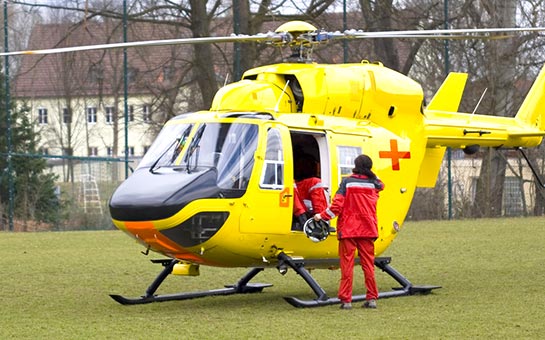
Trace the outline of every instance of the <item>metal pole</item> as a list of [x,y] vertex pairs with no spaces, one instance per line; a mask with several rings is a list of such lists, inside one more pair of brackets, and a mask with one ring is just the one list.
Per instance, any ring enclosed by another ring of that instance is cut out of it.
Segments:
[[[343,31],[345,31],[348,29],[347,26],[347,15],[346,0],[343,0]],[[347,63],[348,61],[348,42],[345,38],[343,41],[343,57],[344,63]]]
[[[452,218],[452,163],[452,151],[450,147],[447,147],[447,154],[448,176],[448,219],[451,220]],[[449,63],[450,65],[449,56],[449,40],[445,38],[444,43],[444,47],[445,69],[445,75],[448,76],[449,70]],[[450,27],[448,22],[449,18],[448,7],[448,0],[444,0],[444,28],[447,29]]]
[[[127,75],[128,71],[128,67],[127,48],[123,48],[123,58],[124,92],[124,138],[125,160],[125,178],[128,178],[129,174],[129,169],[128,162],[129,164],[128,156],[129,158],[128,137],[128,125],[129,121],[128,116],[128,77]],[[127,5],[126,0],[123,0],[123,42],[127,42]]]
[[[233,77],[233,81],[239,81],[242,75],[241,68],[241,45],[238,43],[234,43],[234,54]],[[233,25],[234,25],[233,29],[235,34],[240,34],[240,5],[239,0],[233,0]]]
[[[13,231],[14,227],[13,223],[14,211],[14,184],[12,174],[13,174],[12,163],[12,140],[11,119],[10,86],[9,77],[10,79],[9,70],[9,57],[5,56],[4,60],[5,92],[5,104],[7,135],[7,167],[8,189],[8,215],[9,231]],[[7,1],[4,1],[4,48],[5,52],[9,52],[8,39],[8,18]]]

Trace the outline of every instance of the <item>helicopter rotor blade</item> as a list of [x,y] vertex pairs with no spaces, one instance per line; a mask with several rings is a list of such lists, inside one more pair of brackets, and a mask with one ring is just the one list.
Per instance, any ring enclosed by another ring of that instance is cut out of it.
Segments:
[[411,30],[389,31],[378,31],[348,30],[343,32],[335,31],[337,32],[316,31],[302,34],[298,39],[305,38],[307,41],[317,43],[329,40],[362,39],[393,38],[439,39],[499,39],[512,37],[514,33],[541,32],[545,31],[545,27],[533,27],[531,28],[494,28],[472,29],[449,29],[427,30]]
[[207,37],[183,38],[156,40],[140,41],[117,43],[65,47],[46,49],[6,52],[0,53],[0,56],[35,55],[42,55],[84,51],[110,49],[133,47],[156,46],[172,45],[195,44],[218,43],[241,42],[253,42],[271,44],[282,44],[289,43],[292,39],[289,33],[285,32],[276,33],[274,32],[270,32],[253,35],[235,35],[220,37]]
[[294,32],[280,31],[249,35],[235,35],[219,37],[203,37],[140,41],[107,44],[89,45],[33,50],[6,52],[0,53],[0,56],[35,55],[41,55],[93,50],[151,46],[217,43],[242,42],[242,43],[251,42],[263,43],[276,46],[291,45],[319,44],[332,40],[355,39],[398,38],[435,39],[499,39],[511,37],[513,33],[537,32],[545,32],[545,27],[533,27],[529,28],[499,28],[463,29],[415,30],[385,31],[369,32],[358,30],[352,30],[329,32],[322,30],[316,30],[304,32],[298,31]]
[[514,33],[539,32],[545,31],[545,27],[531,27],[529,28],[493,28],[471,29],[448,29],[426,30],[413,30],[391,31],[366,32],[359,30],[347,30],[342,34],[348,38],[419,38],[432,39],[436,38],[441,39],[447,39],[452,38],[456,39],[461,38],[474,38],[478,39],[487,38],[496,38],[491,34],[502,33],[504,37],[509,37],[504,34]]

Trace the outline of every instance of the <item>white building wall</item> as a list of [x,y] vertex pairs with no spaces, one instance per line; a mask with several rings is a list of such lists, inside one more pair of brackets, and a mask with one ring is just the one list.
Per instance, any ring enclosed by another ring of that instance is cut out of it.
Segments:
[[[36,123],[36,129],[40,136],[39,148],[46,150],[49,155],[61,155],[66,154],[65,149],[69,147],[73,149],[72,156],[88,156],[115,157],[124,156],[125,132],[123,112],[124,108],[123,102],[119,102],[118,109],[121,116],[117,121],[118,139],[118,154],[108,154],[108,148],[114,148],[114,131],[115,125],[111,122],[107,122],[106,113],[106,108],[115,106],[113,98],[103,98],[99,100],[95,98],[76,98],[71,101],[72,113],[72,121],[69,125],[64,121],[63,110],[67,108],[66,100],[60,99],[36,99],[28,103],[32,120]],[[128,146],[135,153],[129,156],[142,156],[153,141],[161,124],[144,120],[144,107],[152,101],[148,98],[141,97],[129,99],[129,106],[132,110],[131,119],[128,125]],[[88,115],[87,108],[96,108],[96,119]],[[40,117],[39,112],[47,109],[47,122]],[[154,111],[153,118],[157,120],[164,120],[163,115]],[[69,140],[69,133],[71,127],[71,140]]]
[[[503,199],[504,213],[509,214],[514,214],[516,210],[523,209],[523,201],[525,202],[527,210],[534,207],[536,198],[533,173],[524,159],[512,158],[508,158],[509,165],[506,170],[506,180],[504,184],[504,195]],[[453,204],[457,204],[462,207],[465,202],[472,202],[475,198],[476,182],[480,173],[482,160],[478,159],[456,159],[451,161],[452,187],[452,196]],[[448,165],[444,160],[441,176],[446,184],[447,169]],[[522,180],[522,193],[520,189],[520,180]],[[520,208],[516,206],[520,204]]]

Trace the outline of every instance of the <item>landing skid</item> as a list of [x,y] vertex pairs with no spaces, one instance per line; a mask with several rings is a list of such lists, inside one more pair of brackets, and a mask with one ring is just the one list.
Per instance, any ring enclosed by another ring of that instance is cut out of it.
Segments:
[[145,295],[135,298],[129,298],[119,295],[109,295],[116,301],[121,304],[126,305],[147,304],[147,303],[168,301],[193,299],[207,296],[228,295],[261,292],[264,288],[272,286],[271,284],[249,283],[250,280],[263,270],[263,268],[253,268],[239,280],[236,284],[230,285],[226,285],[225,288],[205,291],[179,293],[175,294],[155,295],[156,291],[169,274],[171,274],[174,266],[179,261],[174,259],[172,260],[163,260],[155,261],[163,264],[164,268],[147,289]]
[[[265,288],[272,286],[271,284],[253,283],[248,282],[265,268],[252,268],[235,284],[226,286],[220,289],[192,292],[188,292],[173,294],[155,295],[155,293],[167,276],[171,274],[174,266],[179,261],[174,259],[172,260],[155,260],[151,262],[162,263],[164,268],[147,289],[145,295],[135,298],[129,298],[119,295],[109,295],[117,302],[124,305],[147,304],[147,303],[191,299],[210,296],[240,294],[260,292]],[[279,253],[278,258],[279,262],[277,268],[283,268],[290,267],[303,278],[316,295],[316,299],[304,300],[294,297],[285,297],[284,299],[293,306],[298,307],[316,307],[337,304],[341,301],[336,297],[329,297],[323,289],[305,267],[304,260],[294,259],[284,253]],[[442,288],[439,286],[415,286],[397,271],[389,265],[391,258],[387,257],[375,258],[375,265],[398,282],[402,286],[387,292],[379,292],[379,299],[401,296],[420,294],[429,294],[433,289]],[[365,295],[356,295],[352,297],[352,301],[356,302],[365,300]]]
[[[295,271],[305,280],[317,296],[316,299],[308,300],[304,300],[294,297],[285,297],[284,299],[293,306],[302,308],[307,307],[317,307],[336,304],[340,304],[340,300],[336,297],[328,297],[326,293],[317,282],[304,267],[304,262],[300,260],[295,260],[283,253],[281,253],[278,258]],[[415,286],[402,275],[388,264],[392,261],[390,257],[381,257],[375,259],[375,265],[394,279],[402,286],[398,288],[395,288],[391,291],[379,293],[379,299],[401,296],[420,294],[428,294],[434,289],[442,288],[439,286]],[[365,300],[366,295],[354,295],[351,301],[356,302]]]

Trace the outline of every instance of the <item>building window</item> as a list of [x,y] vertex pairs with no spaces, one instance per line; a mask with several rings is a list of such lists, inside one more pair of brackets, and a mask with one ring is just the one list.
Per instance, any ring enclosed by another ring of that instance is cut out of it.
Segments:
[[38,153],[44,155],[49,155],[48,148],[42,147],[41,146],[38,150]]
[[72,156],[73,152],[73,149],[69,147],[67,147],[62,149],[62,155],[65,156]]
[[110,106],[106,107],[105,108],[105,119],[107,124],[113,124],[114,118],[114,107]]
[[523,193],[522,188],[522,180],[518,177],[510,176],[506,176],[504,182],[503,199],[503,203],[505,215],[510,216],[519,216],[523,211],[523,202],[522,197]]
[[113,147],[109,146],[106,148],[107,154],[107,155],[111,157],[112,155],[113,157]]
[[87,122],[89,123],[93,123],[93,124],[97,122],[97,108],[95,107],[87,107]]
[[125,151],[128,150],[128,156],[132,157],[133,156],[135,155],[135,148],[132,146],[128,146],[126,150],[124,148],[123,153],[124,155],[125,153]]
[[146,145],[143,147],[143,151],[144,155],[147,153],[150,148],[150,145]]
[[464,150],[460,149],[452,149],[451,152],[451,159],[455,160],[460,159],[464,159],[465,157],[465,155]]
[[337,150],[338,152],[338,159],[339,181],[343,177],[349,176],[351,174],[354,167],[354,162],[355,158],[361,154],[361,147],[343,146],[338,146]]
[[95,64],[90,67],[88,73],[89,77],[89,81],[92,83],[97,83],[102,82],[103,78],[104,78],[102,66],[98,65]]
[[174,70],[172,66],[163,66],[162,75],[162,81],[163,81],[167,82],[173,80]]
[[138,69],[133,67],[129,67],[127,71],[127,80],[128,82],[132,82],[136,81],[138,73]]
[[46,108],[38,108],[38,123],[44,125],[48,124],[48,112]]
[[135,121],[134,120],[134,105],[130,105],[129,107],[128,120],[131,122]]
[[96,147],[89,147],[88,150],[88,156],[98,156],[98,148]]
[[72,113],[70,109],[68,108],[64,108],[62,109],[63,119],[63,123],[66,124],[71,124],[72,120]]
[[146,104],[145,103],[142,107],[143,121],[147,123],[151,122],[151,118],[150,105]]

